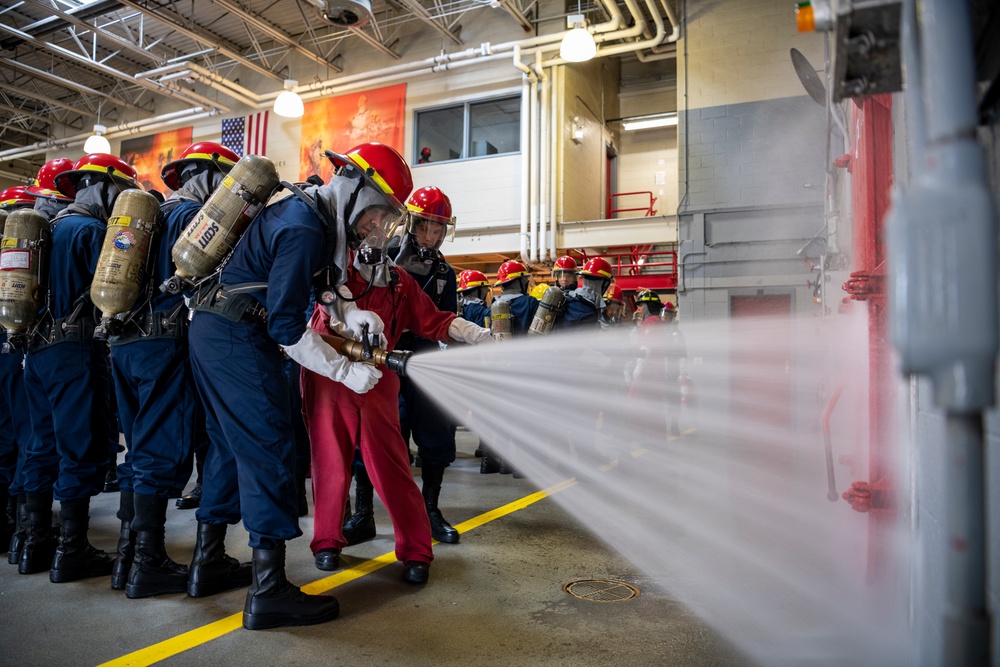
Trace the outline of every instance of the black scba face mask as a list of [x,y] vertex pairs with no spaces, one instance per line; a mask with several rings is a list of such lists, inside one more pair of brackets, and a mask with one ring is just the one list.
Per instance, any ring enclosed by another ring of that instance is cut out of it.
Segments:
[[426,264],[432,264],[440,258],[440,254],[435,248],[426,248],[417,246],[414,254],[417,260]]

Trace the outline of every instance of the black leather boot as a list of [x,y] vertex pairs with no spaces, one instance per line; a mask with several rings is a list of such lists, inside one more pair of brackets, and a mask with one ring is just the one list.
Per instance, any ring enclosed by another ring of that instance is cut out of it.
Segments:
[[135,494],[136,515],[132,526],[136,534],[134,557],[125,589],[127,597],[132,599],[150,597],[163,594],[186,592],[188,580],[188,567],[177,563],[170,559],[165,550],[164,530],[168,497]]
[[113,461],[112,461],[105,477],[102,492],[108,493],[120,492],[120,485],[117,478],[117,464]]
[[339,603],[335,597],[308,595],[287,581],[285,574],[285,544],[281,542],[276,549],[266,549],[254,548],[253,553],[253,580],[248,591],[243,616],[243,625],[246,629],[255,630],[287,626],[301,626],[323,623],[335,619],[339,613]]
[[242,563],[225,553],[225,537],[227,529],[227,524],[217,524],[199,523],[197,537],[187,585],[187,594],[192,597],[205,597],[236,588],[248,586],[252,579],[251,563]]
[[132,522],[134,518],[134,493],[130,490],[121,490],[120,503],[117,516],[121,521],[120,535],[115,554],[115,560],[112,571],[111,580],[111,586],[113,590],[124,590],[126,585],[129,571],[133,560],[135,541],[135,532],[132,528]]
[[430,564],[425,562],[411,560],[404,563],[403,579],[408,583],[417,584],[423,584],[427,582],[429,578],[429,570]]
[[374,538],[376,534],[376,528],[373,511],[373,487],[366,470],[362,466],[355,469],[355,481],[356,493],[355,512],[345,522],[343,526],[343,533],[348,545],[355,545]]
[[19,494],[16,499],[15,530],[9,541],[8,556],[8,563],[14,565],[18,564],[23,546],[27,536],[27,524],[28,520],[26,500],[25,494]]
[[8,552],[11,541],[13,535],[16,530],[16,499],[8,495],[7,490],[0,490],[0,503],[4,508],[4,512],[2,517],[0,517],[0,553]]
[[26,537],[20,555],[18,563],[18,570],[20,574],[30,574],[47,571],[51,568],[58,541],[53,533],[52,520],[52,504],[53,500],[52,491],[26,493]]
[[459,542],[459,533],[443,516],[438,507],[438,501],[445,468],[425,462],[422,468],[422,477],[423,483],[422,492],[431,526],[432,537],[440,542],[453,544]]
[[62,526],[59,541],[52,564],[49,578],[52,583],[64,583],[87,578],[110,575],[113,568],[113,561],[110,555],[93,547],[88,540],[90,497],[81,499],[65,500],[61,503],[60,515]]
[[129,572],[133,561],[136,539],[136,532],[131,529],[131,520],[122,520],[120,534],[111,575],[111,589],[116,590],[125,590]]
[[190,493],[178,498],[175,505],[177,509],[185,510],[198,508],[200,505],[202,494],[202,486],[199,480],[192,489]]

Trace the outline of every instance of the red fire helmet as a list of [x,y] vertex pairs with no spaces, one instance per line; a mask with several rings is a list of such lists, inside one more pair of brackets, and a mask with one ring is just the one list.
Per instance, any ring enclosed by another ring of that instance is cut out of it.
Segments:
[[414,191],[406,203],[406,207],[410,212],[427,219],[447,225],[455,223],[452,213],[452,206],[449,197],[435,186],[426,186]]
[[603,296],[604,300],[610,302],[616,302],[624,304],[624,295],[622,289],[616,285],[612,285],[605,293]]
[[27,186],[22,185],[10,187],[0,191],[0,208],[4,209],[8,209],[28,207],[33,207],[35,202],[34,198],[26,193]]
[[528,275],[527,268],[522,264],[514,260],[506,260],[499,268],[497,274],[497,285],[503,285],[517,278]]
[[479,287],[488,287],[489,283],[488,279],[484,273],[476,270],[462,270],[459,275],[459,280],[458,287],[459,291],[463,291]]
[[27,188],[27,193],[35,197],[40,197],[64,201],[72,201],[72,198],[62,194],[56,187],[55,180],[58,175],[74,168],[74,162],[68,158],[58,158],[46,162],[40,169],[35,179],[35,183]]
[[576,273],[578,268],[576,261],[571,256],[565,255],[556,259],[551,273],[556,274],[561,271]]
[[76,162],[73,169],[58,174],[55,179],[56,188],[64,195],[75,198],[78,182],[85,175],[89,173],[97,173],[108,179],[112,179],[123,188],[138,188],[137,173],[135,169],[119,157],[113,155],[101,153],[87,154]]
[[216,167],[223,173],[228,173],[240,158],[234,151],[218,143],[205,141],[192,144],[182,152],[180,158],[165,165],[161,172],[161,177],[164,183],[173,190],[180,189],[179,174],[182,167],[191,162],[203,162]]
[[402,203],[408,198],[413,188],[411,172],[403,157],[390,146],[375,142],[361,144],[351,149],[345,155],[326,150],[325,154],[338,169],[349,164],[359,168],[369,183],[384,193],[391,203],[398,211],[403,212],[404,208]]
[[580,275],[587,276],[605,278],[609,279],[612,278],[612,267],[608,261],[600,257],[595,257],[588,260],[584,265],[580,271]]

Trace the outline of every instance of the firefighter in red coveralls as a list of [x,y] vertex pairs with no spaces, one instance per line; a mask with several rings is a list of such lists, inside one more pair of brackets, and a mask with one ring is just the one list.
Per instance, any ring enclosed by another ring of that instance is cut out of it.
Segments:
[[[411,473],[407,445],[401,437],[398,406],[399,376],[384,371],[377,385],[362,396],[346,386],[305,370],[302,377],[303,410],[312,448],[312,473],[315,507],[314,536],[311,545],[317,568],[328,571],[338,568],[340,550],[347,545],[342,524],[348,497],[355,446],[359,446],[370,480],[390,515],[396,534],[396,558],[404,563],[403,580],[417,585],[427,581],[433,554],[431,547],[431,527],[423,496]],[[346,284],[339,289],[341,296],[357,295],[356,307],[379,315],[384,324],[385,349],[392,350],[405,329],[432,341],[456,341],[473,344],[492,339],[489,330],[457,317],[455,313],[440,311],[412,277],[389,262],[366,266],[353,256]],[[341,331],[339,308],[343,301],[339,299],[331,306],[317,305],[309,326],[323,335]],[[359,229],[362,239],[369,230]]]

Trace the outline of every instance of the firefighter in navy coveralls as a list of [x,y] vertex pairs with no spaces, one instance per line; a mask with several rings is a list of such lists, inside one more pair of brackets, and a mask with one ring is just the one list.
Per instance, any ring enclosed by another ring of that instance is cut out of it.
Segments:
[[579,272],[581,279],[581,286],[567,293],[565,311],[559,320],[558,327],[560,331],[573,330],[580,327],[593,329],[598,328],[605,305],[603,295],[610,285],[612,277],[612,267],[607,261],[598,256],[587,261]]
[[[4,512],[0,526],[0,553],[13,549],[9,554],[9,562],[16,565],[24,537],[24,525],[25,504],[22,475],[24,457],[32,432],[23,380],[23,350],[10,348],[9,353],[0,355],[0,507]],[[16,186],[0,191],[0,211],[7,213],[20,209],[35,207],[36,200],[27,186]],[[0,328],[0,344],[7,344],[6,331]],[[0,220],[0,232],[4,224]],[[67,160],[71,169],[73,163]]]
[[233,151],[213,142],[198,142],[184,150],[179,159],[166,165],[161,172],[164,183],[175,191],[161,206],[161,221],[153,242],[151,275],[147,276],[147,289],[127,318],[121,335],[110,338],[112,370],[122,428],[129,451],[118,472],[121,494],[118,516],[122,523],[111,584],[113,589],[124,590],[130,599],[187,591],[188,568],[171,560],[165,551],[164,532],[168,499],[179,496],[190,475],[196,425],[195,387],[189,364],[186,330],[187,311],[181,294],[164,293],[155,288],[175,273],[171,252],[175,241],[239,158]]
[[[111,574],[112,557],[90,545],[88,535],[90,498],[101,491],[108,465],[109,393],[105,344],[92,338],[97,314],[88,294],[106,233],[106,221],[121,190],[138,187],[135,170],[117,156],[90,153],[56,178],[55,183],[60,192],[76,199],[54,219],[49,267],[49,293],[46,309],[28,348],[24,371],[34,435],[25,460],[24,472],[28,532],[19,563],[19,572],[26,574],[50,569],[50,580],[57,583]],[[57,549],[51,540],[50,517],[53,498],[60,500],[61,531]],[[45,465],[53,450],[59,454],[58,475],[54,476]]]
[[458,277],[458,290],[461,309],[459,315],[468,321],[489,328],[490,322],[490,310],[487,298],[491,291],[487,276],[481,272],[476,270],[463,270]]
[[[26,499],[23,486],[23,466],[29,441],[33,436],[27,398],[23,380],[23,368],[24,350],[11,349],[9,354],[0,354],[0,403],[5,407],[0,407],[0,437],[11,437],[17,461],[16,470],[12,469],[13,478],[10,482],[8,508],[16,500],[16,518],[15,529],[7,541],[0,541],[0,548],[8,549],[8,562],[17,566],[26,534]],[[0,208],[8,211],[30,205],[50,221],[73,200],[59,192],[53,181],[58,174],[73,169],[74,162],[67,158],[57,158],[44,164],[40,169],[34,183],[25,189],[25,193],[31,197],[30,201],[18,198],[18,203],[10,204],[0,192]],[[53,451],[49,456],[48,466],[54,470],[58,469],[58,455]],[[5,342],[6,334],[0,332],[0,343]],[[7,442],[0,441],[1,451]]]
[[[328,154],[342,173],[325,186],[311,186],[270,205],[254,220],[213,284],[199,290],[191,304],[195,312],[188,332],[192,363],[198,388],[206,406],[208,431],[212,442],[206,459],[197,543],[189,577],[188,593],[197,597],[245,584],[239,565],[224,550],[225,527],[242,519],[253,549],[252,578],[243,613],[243,626],[249,629],[322,623],[336,618],[340,607],[335,597],[306,595],[285,578],[285,542],[300,535],[295,487],[295,444],[281,350],[309,370],[344,384],[359,394],[371,389],[382,374],[375,368],[343,358],[308,326],[304,316],[315,283],[320,285],[319,300],[335,301],[335,288],[345,283],[349,242],[356,225],[377,206],[382,218],[401,215],[401,202],[413,187],[407,163],[389,146],[364,143],[343,155]],[[357,337],[365,323],[377,334],[384,328],[379,317],[355,308],[345,310],[345,328]]]
[[568,255],[564,255],[557,258],[554,263],[552,270],[553,283],[567,294],[576,288],[578,281],[577,277],[578,269],[576,261]]
[[[527,293],[529,281],[529,272],[523,264],[514,260],[507,260],[497,270],[497,283],[501,288],[501,295],[495,298],[494,302],[508,302],[512,319],[511,336],[518,337],[526,335],[536,312],[539,301]],[[490,474],[495,473],[508,474],[514,472],[489,446],[481,445],[482,453],[480,474]]]

